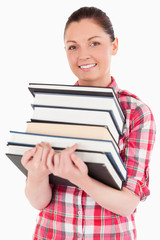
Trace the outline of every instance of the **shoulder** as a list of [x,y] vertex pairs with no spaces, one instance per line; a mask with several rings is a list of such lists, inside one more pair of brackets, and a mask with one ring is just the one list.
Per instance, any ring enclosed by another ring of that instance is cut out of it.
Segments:
[[138,105],[141,105],[142,103],[142,102],[139,97],[138,97],[134,94],[126,90],[119,90],[118,93],[118,98],[120,102],[121,105],[123,106],[124,110],[128,108],[134,108]]
[[118,98],[121,106],[124,112],[131,111],[133,112],[131,113],[137,112],[135,111],[142,112],[151,112],[150,108],[137,96],[135,94],[128,92],[130,91],[123,90],[119,90],[118,93]]
[[125,114],[127,119],[133,122],[133,121],[140,122],[154,121],[154,118],[151,110],[149,106],[142,101],[141,100],[141,99],[134,94],[130,93],[129,91],[123,90],[119,90],[118,92],[118,96],[120,104]]

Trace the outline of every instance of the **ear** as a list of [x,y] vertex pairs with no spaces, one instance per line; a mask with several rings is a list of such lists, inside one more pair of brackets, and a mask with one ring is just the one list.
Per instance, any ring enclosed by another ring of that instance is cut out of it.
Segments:
[[118,48],[118,38],[114,38],[116,39],[112,42],[112,54],[113,56],[117,54]]

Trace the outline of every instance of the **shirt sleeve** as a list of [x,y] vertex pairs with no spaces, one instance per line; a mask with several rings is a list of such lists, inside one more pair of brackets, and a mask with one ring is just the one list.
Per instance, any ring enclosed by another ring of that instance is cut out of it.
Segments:
[[149,183],[149,165],[151,154],[153,147],[155,139],[155,134],[156,130],[155,123],[151,110],[145,104],[141,104],[143,105],[137,107],[130,116],[128,134],[123,140],[123,147],[120,153],[123,160],[126,166],[128,173],[127,180],[123,186],[127,188],[133,192],[140,197],[140,200],[145,200],[150,194],[149,187],[148,189]]

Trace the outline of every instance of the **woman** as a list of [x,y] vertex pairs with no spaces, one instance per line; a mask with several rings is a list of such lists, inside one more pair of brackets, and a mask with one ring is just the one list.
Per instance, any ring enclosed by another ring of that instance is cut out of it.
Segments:
[[[36,208],[41,210],[37,223],[33,239],[102,239],[136,239],[135,214],[138,203],[149,195],[148,183],[148,173],[150,154],[153,147],[155,136],[155,126],[153,116],[149,108],[134,95],[119,89],[114,79],[110,73],[111,57],[117,54],[118,46],[118,39],[115,37],[111,22],[104,12],[96,8],[83,7],[74,12],[67,21],[64,34],[65,47],[68,60],[71,69],[78,79],[76,85],[108,87],[114,88],[123,110],[126,116],[126,122],[124,130],[124,134],[119,141],[120,155],[126,166],[128,171],[128,178],[121,191],[116,190],[97,181],[88,176],[88,171],[87,167],[83,161],[77,157],[75,152],[77,145],[67,148],[57,155],[48,143],[41,143],[31,150],[27,151],[22,158],[22,163],[28,171],[28,179],[26,185],[26,195],[32,205]],[[78,187],[54,186],[49,186],[49,176],[50,173],[68,179]]]

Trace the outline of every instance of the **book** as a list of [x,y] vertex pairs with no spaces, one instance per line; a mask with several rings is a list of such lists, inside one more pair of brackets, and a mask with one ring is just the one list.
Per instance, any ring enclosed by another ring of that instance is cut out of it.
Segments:
[[[90,176],[112,187],[121,190],[123,183],[127,178],[127,170],[120,156],[118,144],[119,138],[123,133],[123,128],[125,121],[125,116],[114,91],[112,88],[111,88],[76,86],[49,84],[33,84],[35,83],[29,85],[29,89],[34,97],[34,101],[32,105],[34,111],[30,122],[28,122],[26,132],[10,131],[10,141],[8,141],[8,151],[6,154],[11,161],[27,176],[27,171],[22,165],[20,160],[22,156],[27,149],[30,149],[42,141],[49,142],[52,147],[56,151],[60,151],[77,143],[78,147],[76,153],[88,166]],[[55,184],[74,185],[65,179],[52,175],[49,175],[50,183]]]
[[74,93],[79,94],[98,95],[101,93],[102,96],[108,96],[117,98],[113,88],[106,87],[90,86],[71,85],[57,84],[52,84],[34,83],[29,83],[29,87],[28,87],[33,96],[34,96],[35,92],[44,92],[46,91],[52,93],[66,93],[66,92],[70,94]]
[[40,93],[35,92],[35,95],[34,102],[32,105],[34,109],[35,106],[46,107],[52,107],[63,108],[80,109],[94,110],[109,111],[116,126],[120,134],[122,135],[124,121],[120,114],[119,113],[117,107],[113,98],[109,97],[88,96],[80,95],[80,96],[75,95],[63,94]]
[[101,126],[102,127],[107,126],[117,143],[119,140],[120,135],[112,119],[110,112],[106,111],[95,110],[77,109],[59,108],[47,107],[43,107],[37,106],[39,107],[34,107],[33,115],[31,119],[31,121],[49,122],[60,123],[80,124],[87,125]]
[[40,122],[27,122],[27,126],[26,131],[28,133],[34,133],[38,134],[51,135],[68,137],[83,138],[104,140],[108,140],[112,141],[118,152],[119,150],[119,149],[118,145],[113,137],[110,132],[108,128],[109,127],[94,126],[88,125],[68,124],[52,123]]
[[44,93],[45,92],[51,93],[72,94],[80,95],[99,96],[110,97],[114,98],[115,103],[119,109],[119,111],[123,118],[125,119],[125,115],[119,103],[119,101],[113,88],[105,87],[85,86],[69,85],[51,84],[33,83],[29,83],[29,87],[28,87],[33,96],[35,97],[35,92],[40,92]]
[[41,84],[30,84],[29,90],[30,90],[34,97],[34,101],[33,106],[44,106],[59,107],[66,108],[85,109],[110,111],[110,113],[114,122],[115,123],[120,134],[122,134],[124,124],[125,120],[125,116],[114,91],[112,88],[98,87],[88,87],[78,86],[60,85],[56,85],[52,84],[48,85]]
[[64,149],[75,144],[79,144],[78,145],[77,151],[98,152],[102,152],[105,153],[114,168],[120,177],[121,179],[126,180],[127,175],[127,171],[121,158],[112,141],[106,140],[87,139],[85,138],[76,138],[68,137],[56,136],[28,133],[24,132],[10,131],[10,141],[7,143],[10,145],[18,145],[33,146],[41,142],[41,141],[48,142],[49,142],[52,147],[56,150],[57,149]]
[[[83,151],[80,152],[76,151],[75,154],[79,157],[87,164],[88,168],[88,174],[93,178],[103,183],[116,189],[121,190],[123,183],[123,181],[119,176],[110,162],[106,154],[104,153],[87,152]],[[23,166],[21,163],[21,159],[26,150],[28,150],[32,148],[20,145],[8,145],[8,151],[6,154],[7,156],[26,177],[27,177],[27,171]],[[52,174],[49,175],[49,180],[50,184],[68,185],[70,186],[74,185],[71,182],[63,178],[61,178]]]

